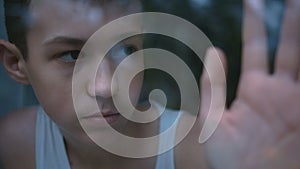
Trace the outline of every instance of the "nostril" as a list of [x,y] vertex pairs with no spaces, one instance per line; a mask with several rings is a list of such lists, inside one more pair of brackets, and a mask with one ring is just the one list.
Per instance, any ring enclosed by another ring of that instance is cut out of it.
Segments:
[[92,97],[96,97],[95,87],[94,83],[90,82],[88,84],[87,82],[86,88],[87,94]]

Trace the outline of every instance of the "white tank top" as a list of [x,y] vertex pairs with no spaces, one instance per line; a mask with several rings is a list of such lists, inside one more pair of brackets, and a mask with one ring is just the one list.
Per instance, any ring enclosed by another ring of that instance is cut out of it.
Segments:
[[[36,140],[35,138],[36,144],[36,169],[71,169],[69,161],[67,155],[66,151],[63,137],[59,129],[55,123],[49,118],[42,108],[39,108],[37,115],[36,126]],[[175,169],[174,164],[174,155],[173,148],[165,153],[157,156],[156,164],[155,169]],[[178,118],[177,117],[179,113],[175,111],[168,113],[164,112],[161,118],[160,123],[160,132],[164,131],[171,126],[175,122],[177,125]],[[175,133],[171,133],[167,139],[160,138],[159,146],[160,150],[162,147],[170,142],[174,142],[175,138]],[[165,111],[171,111],[170,109]]]

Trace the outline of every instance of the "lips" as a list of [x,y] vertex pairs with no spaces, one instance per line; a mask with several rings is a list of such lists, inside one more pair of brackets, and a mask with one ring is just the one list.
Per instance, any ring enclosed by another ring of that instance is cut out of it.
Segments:
[[96,118],[106,118],[114,116],[116,116],[120,115],[120,113],[114,112],[101,112],[103,113],[98,112],[96,113],[92,113],[88,115],[82,117],[81,119]]
[[109,111],[105,111],[107,112],[101,112],[87,114],[80,118],[81,123],[85,125],[85,127],[93,128],[97,129],[96,128],[103,126],[105,126],[105,123],[107,123],[111,125],[118,121],[119,117],[121,117],[121,114],[117,112]]

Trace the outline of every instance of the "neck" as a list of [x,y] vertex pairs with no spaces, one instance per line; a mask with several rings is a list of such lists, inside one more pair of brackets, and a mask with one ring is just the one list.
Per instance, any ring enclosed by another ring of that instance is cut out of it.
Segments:
[[[78,138],[71,134],[62,131],[65,141],[65,145],[68,156],[72,169],[77,168],[100,168],[98,167],[110,169],[122,167],[123,168],[132,168],[130,169],[139,168],[155,168],[156,157],[137,159],[122,157],[113,154],[106,151],[96,144],[83,132],[82,137]],[[159,125],[159,120],[156,120],[155,122],[147,124],[142,124],[144,125],[133,123],[127,123],[126,127],[121,130],[122,134],[132,137],[139,138],[143,138],[150,137],[157,134]],[[137,150],[148,151],[144,149],[148,147],[136,147]]]

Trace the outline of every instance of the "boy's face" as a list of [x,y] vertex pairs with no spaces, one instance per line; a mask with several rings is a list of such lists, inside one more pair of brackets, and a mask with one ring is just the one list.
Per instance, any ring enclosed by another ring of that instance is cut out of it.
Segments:
[[[102,26],[115,19],[134,12],[139,12],[142,8],[138,1],[131,1],[127,4],[121,3],[117,1],[110,1],[104,4],[86,2],[69,0],[42,0],[44,1],[33,0],[30,7],[31,15],[30,27],[27,35],[28,59],[25,64],[25,68],[30,82],[41,104],[49,116],[60,126],[62,130],[69,133],[73,133],[78,136],[83,134],[75,113],[72,98],[72,77],[76,58],[80,50],[89,37]],[[95,97],[102,110],[108,112],[115,112],[117,111],[112,101],[111,82],[112,76],[119,62],[109,58],[109,54],[100,65],[97,72],[96,83],[94,84],[87,82],[85,90],[90,97]],[[124,57],[132,51],[138,50],[142,48],[142,39],[137,38],[131,38],[125,41],[116,49],[118,54],[124,54]],[[130,94],[133,104],[136,104],[139,96],[142,83],[143,75],[139,74],[131,83],[131,87]],[[95,85],[95,90],[96,96],[90,91],[91,85]],[[139,23],[131,23],[133,25],[139,26]],[[110,52],[113,54],[117,52]]]

